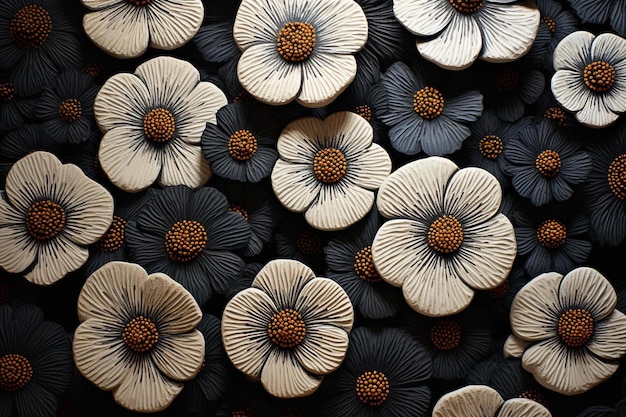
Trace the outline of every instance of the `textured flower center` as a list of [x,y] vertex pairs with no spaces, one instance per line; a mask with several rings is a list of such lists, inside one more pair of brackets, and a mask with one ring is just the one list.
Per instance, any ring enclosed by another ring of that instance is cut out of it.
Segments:
[[152,0],[127,0],[128,2],[129,3],[135,6],[146,6],[152,3]]
[[83,66],[83,70],[91,76],[93,80],[97,83],[102,83],[105,79],[105,68],[103,63],[99,61],[93,61],[87,63]]
[[560,126],[565,125],[566,119],[566,115],[565,111],[561,108],[557,107],[551,107],[545,111],[544,116],[545,119],[556,121]]
[[0,82],[0,102],[4,102],[5,103],[9,102],[15,98],[15,91],[12,83],[8,82]]
[[10,289],[9,285],[5,282],[0,282],[0,304],[4,304],[5,303],[9,300],[10,294]]
[[493,160],[497,159],[501,155],[503,151],[503,141],[499,136],[495,135],[487,135],[480,139],[478,145],[479,151],[482,156],[488,159]]
[[249,220],[249,216],[246,210],[242,207],[238,205],[233,204],[229,204],[228,210],[235,212],[242,216],[246,222]]
[[609,167],[607,176],[609,187],[612,192],[618,199],[622,200],[626,199],[626,154],[622,154],[615,158],[611,163]]
[[523,398],[531,400],[543,405],[548,408],[548,402],[544,394],[540,391],[536,389],[531,389],[521,393],[518,398]]
[[9,28],[9,34],[12,41],[19,46],[25,48],[40,48],[48,39],[52,31],[52,20],[47,10],[41,6],[35,5],[27,5],[18,10],[10,21]]
[[390,388],[388,379],[384,373],[376,371],[366,371],[357,378],[356,385],[356,393],[360,401],[367,406],[376,407],[382,405],[387,399],[390,392]]
[[544,176],[548,177],[552,177],[556,176],[559,172],[562,166],[562,162],[560,156],[556,151],[550,150],[544,150],[536,157],[535,164],[536,169]]
[[450,350],[455,348],[459,345],[461,338],[461,329],[460,325],[457,321],[450,319],[442,319],[435,322],[430,331],[430,338],[434,347],[439,350]]
[[332,184],[338,182],[343,178],[347,171],[347,161],[345,155],[339,150],[335,148],[326,148],[318,151],[315,156],[313,164],[313,170],[316,178],[323,183]]
[[252,411],[248,408],[244,407],[240,407],[242,408],[233,409],[231,413],[231,417],[253,417]]
[[543,16],[542,19],[543,23],[547,26],[551,33],[554,34],[556,31],[556,22],[551,18],[547,16]]
[[305,417],[305,415],[301,410],[297,408],[292,407],[285,410],[281,413],[281,417]]
[[373,113],[371,107],[368,105],[359,105],[354,108],[353,112],[357,114],[363,118],[367,121],[371,121]]
[[488,296],[492,299],[502,299],[508,293],[510,286],[507,278],[503,283],[492,289],[488,290],[487,291]]
[[514,90],[518,85],[519,79],[519,75],[518,71],[514,66],[508,65],[501,65],[495,68],[493,76],[493,82],[497,90],[504,92],[509,92]]
[[143,316],[139,316],[132,319],[125,327],[122,334],[122,338],[125,344],[133,351],[141,353],[146,352],[153,348],[159,339],[159,334],[156,326],[152,320]]
[[66,122],[71,123],[75,121],[81,117],[82,113],[82,109],[80,101],[76,99],[65,99],[58,107],[58,113],[61,119]]
[[461,224],[456,217],[449,215],[443,215],[437,219],[431,224],[427,234],[428,244],[434,250],[441,253],[448,254],[454,252],[460,248],[463,242],[463,229]]
[[104,235],[95,244],[97,248],[104,252],[111,252],[119,249],[123,244],[125,240],[125,228],[127,223],[126,220],[118,216],[114,215],[111,225]]
[[413,108],[416,113],[423,118],[430,120],[434,119],[440,116],[444,109],[444,99],[442,94],[437,89],[430,87],[425,87],[415,92],[413,99]]
[[143,126],[144,133],[147,138],[157,143],[163,143],[172,139],[174,135],[176,127],[174,115],[169,110],[162,108],[154,108],[144,117]]
[[616,79],[616,72],[613,66],[604,61],[594,61],[586,66],[583,71],[583,80],[587,87],[594,92],[601,93],[609,91],[615,83]]
[[44,200],[33,203],[29,208],[26,215],[26,225],[28,233],[34,238],[38,240],[48,240],[53,238],[59,234],[66,224],[66,212],[60,205],[49,200]]
[[301,62],[309,58],[313,52],[316,45],[316,29],[312,24],[305,22],[287,22],[280,30],[277,37],[277,49],[279,54],[286,60],[292,62]]
[[319,253],[321,248],[321,239],[316,235],[312,233],[307,231],[303,231],[298,234],[296,238],[296,246],[300,252],[306,255],[311,255]]
[[6,354],[0,358],[0,389],[7,391],[15,391],[24,387],[31,379],[33,375],[33,370],[31,364],[24,356],[17,354]]
[[540,245],[547,248],[554,249],[561,247],[564,244],[567,237],[567,230],[565,225],[557,220],[552,219],[541,222],[537,229],[536,235]]
[[300,313],[292,309],[285,309],[273,314],[268,325],[268,335],[270,339],[274,344],[286,349],[296,347],[304,340],[306,333],[306,327],[303,319]]
[[570,347],[579,347],[585,345],[592,337],[594,330],[594,321],[590,312],[584,309],[570,309],[562,314],[558,320],[557,331],[563,343]]
[[460,12],[465,13],[472,13],[476,12],[482,8],[483,4],[482,0],[449,0],[451,5]]
[[175,223],[166,234],[165,241],[166,252],[171,260],[179,262],[187,262],[196,259],[202,252],[206,246],[208,238],[205,228],[197,221],[183,220]]
[[355,256],[355,260],[353,265],[355,273],[363,280],[371,283],[378,282],[382,279],[375,268],[372,257],[371,245],[365,247],[358,252]]
[[248,160],[254,156],[258,149],[258,145],[257,140],[253,134],[248,130],[238,130],[231,135],[228,144],[228,151],[230,156],[237,161],[244,161]]

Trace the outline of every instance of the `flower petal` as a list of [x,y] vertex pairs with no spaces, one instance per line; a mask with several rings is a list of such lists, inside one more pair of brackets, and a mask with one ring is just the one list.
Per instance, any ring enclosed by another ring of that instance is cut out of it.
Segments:
[[494,389],[485,385],[469,385],[443,395],[436,403],[433,410],[432,417],[450,417],[454,416],[475,417],[488,417],[495,416],[497,411],[504,401],[498,392]]
[[[33,263],[37,256],[37,241],[30,236],[25,229],[25,225],[2,225],[0,228],[0,268],[10,273],[21,273],[29,268]],[[8,203],[0,202],[0,206]],[[0,221],[6,221],[3,217]]]
[[113,76],[107,80],[96,96],[94,103],[94,114],[99,127],[103,131],[111,130],[116,127],[124,127],[130,125],[134,125],[139,128],[143,128],[143,119],[151,109],[152,103],[152,98],[145,84],[136,75],[125,73],[121,73]]
[[563,276],[557,273],[551,272],[540,275],[531,281],[519,291],[512,303],[510,313],[511,328],[516,337],[530,341],[536,341],[543,340],[556,334],[556,325],[561,314],[559,302],[558,288]]
[[313,201],[305,213],[305,219],[312,226],[317,229],[326,231],[341,230],[346,228],[360,220],[369,212],[373,205],[375,200],[374,192],[369,190],[364,189],[352,183],[345,178],[338,183],[323,185],[320,190],[317,199]]
[[200,82],[188,96],[184,97],[183,102],[177,110],[176,126],[178,134],[182,138],[187,142],[196,144],[199,143],[207,123],[217,123],[216,116],[218,110],[227,104],[227,100],[225,94],[214,84],[207,82]]
[[[344,2],[333,0],[321,0],[316,2],[314,7],[316,16],[311,20],[316,29],[316,35],[317,39],[316,50],[322,53],[345,54],[350,54],[359,51],[365,44],[368,38],[368,23],[365,15],[360,5],[355,2]],[[308,3],[303,3],[308,8],[313,7]]]
[[272,0],[243,0],[238,9],[232,32],[235,41],[241,50],[245,50],[261,43],[271,44],[276,51],[275,43],[279,32],[285,22],[289,21],[286,12],[285,2]]
[[592,33],[584,31],[576,31],[563,39],[556,47],[553,54],[553,63],[555,71],[564,69],[571,70],[582,70],[591,60],[591,45],[595,38]]
[[197,69],[190,63],[186,61],[172,57],[164,56],[160,56],[145,62],[136,68],[135,75],[142,79],[146,85],[152,99],[152,106],[169,108],[176,113],[176,111],[197,86],[200,81],[200,75]]
[[156,48],[167,50],[172,50],[180,47],[192,39],[199,29],[204,17],[204,8],[201,0],[179,0],[173,3],[171,2],[158,2],[147,8],[148,10],[148,25],[150,36],[150,46]]
[[523,354],[527,347],[531,345],[532,343],[519,338],[512,334],[507,337],[504,343],[503,350],[503,358],[522,358]]
[[276,308],[280,310],[294,307],[301,291],[306,284],[308,282],[315,278],[315,274],[309,267],[298,261],[286,259],[278,259],[269,262],[260,270],[252,283],[252,287],[258,288],[266,292],[273,301]]
[[49,285],[53,284],[71,272],[75,271],[85,264],[89,256],[89,252],[87,248],[81,247],[72,242],[62,234],[60,234],[52,240],[43,245],[38,246],[37,261],[31,271],[23,276],[29,281],[38,285]]
[[626,39],[612,33],[601,33],[592,42],[590,51],[591,57],[591,61],[602,61],[610,63],[616,63],[625,59],[626,59]]
[[211,168],[209,162],[205,159],[200,144],[190,144],[179,138],[174,138],[169,145],[162,153],[162,170],[158,180],[159,185],[164,186],[185,185],[191,188],[197,188],[207,183],[212,174]]
[[582,74],[578,71],[564,69],[556,72],[552,78],[551,85],[552,91],[556,100],[566,109],[570,111],[579,111],[586,105],[592,93],[585,85],[582,81]]
[[373,141],[373,130],[371,125],[362,117],[350,111],[344,111],[331,114],[324,121],[324,147],[335,147],[344,153],[349,163],[352,159],[352,155],[369,148]]
[[585,105],[575,116],[579,122],[589,127],[596,128],[604,128],[616,122],[619,116],[610,110],[607,106],[602,96],[591,94],[588,99]]
[[354,79],[356,74],[357,68],[356,59],[351,55],[338,55],[326,53],[312,54],[302,65],[302,87],[296,99],[298,103],[305,107],[317,108],[325,106],[329,104],[343,92]]
[[355,155],[351,155],[348,164],[349,167],[346,174],[346,179],[348,179],[357,186],[372,190],[378,189],[384,180],[388,177],[391,172],[392,166],[391,158],[385,149],[377,144],[372,144],[371,146]]
[[619,360],[626,352],[626,315],[616,309],[606,318],[598,322],[594,323],[593,338],[584,346],[600,358],[611,360]]
[[343,329],[328,325],[319,324],[309,325],[307,322],[306,331],[306,338],[302,343],[293,349],[293,353],[298,362],[303,366],[306,371],[318,375],[324,375],[334,371],[340,366],[344,359],[348,348],[348,333]]
[[496,215],[499,209],[502,198],[502,193],[500,184],[496,178],[487,171],[479,168],[470,167],[462,169],[455,173],[451,178],[446,188],[443,203],[443,213],[455,216],[460,221],[464,228],[470,228],[486,221]]
[[197,330],[191,331],[193,332],[174,335],[167,334],[160,335],[158,342],[151,352],[151,357],[158,368],[162,372],[169,378],[180,381],[184,381],[192,379],[198,373],[204,360],[205,354],[205,343],[204,338],[201,332]]
[[587,310],[593,317],[596,322],[603,319],[611,314],[617,303],[617,298],[615,290],[609,281],[595,269],[586,267],[579,267],[566,275],[560,283],[559,292],[559,301],[562,309],[577,308],[581,308]]
[[495,417],[515,417],[519,416],[532,417],[551,417],[552,415],[548,409],[547,409],[541,404],[533,400],[524,398],[512,398],[504,402],[504,403],[498,412]]
[[306,164],[290,163],[279,159],[274,166],[271,176],[271,182],[273,190],[281,204],[291,211],[298,212],[302,212],[308,209],[318,196],[322,187],[322,183],[316,179],[312,171],[312,164]]
[[427,231],[422,223],[407,219],[395,219],[386,222],[381,226],[376,235],[372,244],[372,252],[373,260],[377,270],[382,278],[391,285],[398,287],[402,286],[405,282],[407,278],[411,276],[419,257],[416,253],[423,257],[427,256],[425,239],[414,231],[421,231],[423,236]]
[[321,384],[322,378],[308,374],[289,350],[278,349],[274,349],[270,354],[261,373],[261,381],[266,391],[272,395],[279,398],[288,398],[301,397],[309,395],[316,391]]
[[26,213],[30,207],[35,201],[57,196],[52,192],[51,181],[58,175],[58,171],[62,168],[62,164],[53,154],[46,152],[35,152],[20,159],[14,163],[7,175],[5,183],[7,200],[19,212]]
[[327,143],[325,122],[319,118],[311,117],[305,117],[296,120],[288,124],[281,133],[277,142],[277,149],[282,159],[289,162],[305,164],[312,164],[317,151],[328,146]]
[[131,58],[140,56],[146,51],[149,42],[148,17],[146,8],[137,7],[125,1],[117,5],[87,14],[83,17],[83,27],[87,35],[97,46],[113,56],[119,58]]
[[349,332],[352,327],[354,320],[354,314],[352,305],[347,295],[340,285],[330,279],[324,278],[314,278],[306,283],[299,294],[295,306],[295,310],[301,314],[307,326],[312,325],[331,325],[341,328],[345,332]]
[[436,34],[443,30],[450,22],[455,13],[452,7],[449,7],[446,1],[418,0],[395,0],[393,3],[393,11],[396,18],[402,25],[415,35],[422,36],[431,36]]

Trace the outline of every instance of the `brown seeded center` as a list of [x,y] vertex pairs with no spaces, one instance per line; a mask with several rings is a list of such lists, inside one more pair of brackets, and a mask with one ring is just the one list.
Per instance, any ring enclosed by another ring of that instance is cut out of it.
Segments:
[[301,62],[309,58],[313,52],[316,45],[316,29],[312,24],[305,22],[287,22],[278,33],[277,38],[277,49],[279,54],[286,60],[292,62]]
[[26,214],[26,225],[28,233],[34,238],[38,240],[48,240],[53,238],[59,234],[66,224],[66,212],[60,205],[49,200],[44,200],[33,203]]
[[557,220],[551,219],[543,222],[538,226],[536,234],[538,240],[541,246],[551,249],[555,249],[560,247],[564,244],[567,237],[567,228],[563,223]]
[[369,245],[360,250],[355,256],[355,260],[353,266],[355,273],[363,280],[368,282],[373,283],[381,281],[381,278],[375,268],[372,257],[371,245]]
[[111,252],[119,249],[123,244],[125,240],[125,228],[127,223],[126,220],[118,216],[114,215],[113,220],[111,225],[105,234],[95,244],[97,248],[103,252]]
[[499,136],[495,135],[487,135],[480,139],[478,144],[478,148],[481,155],[486,158],[491,160],[495,160],[502,154],[503,150],[503,141]]
[[373,113],[371,107],[368,105],[359,105],[354,108],[353,112],[357,114],[369,122],[371,121]]
[[501,299],[508,293],[510,286],[508,279],[506,279],[503,283],[492,289],[486,291],[489,298],[494,299]]
[[496,67],[493,74],[493,82],[497,90],[504,92],[509,92],[514,90],[518,86],[519,80],[519,75],[518,71],[514,66],[510,65],[501,65]]
[[437,89],[430,87],[425,87],[415,92],[413,99],[413,108],[416,113],[423,118],[430,120],[437,118],[443,113],[445,101],[442,94]]
[[566,119],[566,115],[565,111],[561,108],[557,107],[551,107],[545,111],[544,116],[545,119],[556,121],[560,126],[565,125]]
[[609,188],[616,197],[621,200],[626,200],[626,154],[622,154],[615,158],[611,163],[609,167],[607,176]]
[[231,417],[253,417],[252,411],[250,409],[245,407],[235,409],[231,411]]
[[290,407],[282,412],[280,417],[305,417],[305,414],[299,409],[294,407]]
[[248,160],[254,156],[258,149],[258,145],[257,140],[253,134],[248,130],[238,130],[231,135],[228,144],[228,150],[230,157],[238,161],[244,161]]
[[552,18],[545,16],[543,16],[542,19],[543,23],[546,24],[546,25],[552,34],[554,34],[556,31],[556,23]]
[[174,116],[171,111],[163,108],[154,108],[144,117],[143,126],[144,133],[147,138],[157,143],[165,143],[172,139],[175,133],[176,125]]
[[544,394],[540,391],[536,389],[531,389],[521,393],[518,398],[523,398],[532,400],[540,404],[544,405],[544,407],[548,407],[548,402]]
[[591,313],[583,309],[570,309],[561,315],[558,321],[557,328],[558,334],[563,342],[570,347],[579,347],[585,345],[592,337],[594,330],[594,321]]
[[152,320],[143,316],[139,316],[132,319],[125,327],[122,334],[122,338],[125,344],[133,351],[141,353],[146,352],[153,348],[159,339],[159,334],[156,326]]
[[300,252],[306,255],[311,255],[315,254],[320,253],[321,247],[321,239],[316,235],[312,233],[307,231],[303,231],[298,234],[295,242],[297,247]]
[[552,177],[556,176],[559,172],[562,166],[562,162],[560,156],[556,151],[550,150],[544,150],[536,157],[535,164],[536,169],[544,176],[548,177]]
[[460,248],[463,242],[463,229],[461,224],[456,217],[449,215],[443,215],[434,221],[431,225],[428,231],[427,236],[429,246],[434,250],[441,253],[448,254],[454,252]]
[[616,79],[616,72],[613,66],[606,62],[602,61],[594,61],[586,66],[583,71],[583,80],[587,87],[594,92],[601,93],[609,91],[615,83]]
[[459,344],[461,340],[461,329],[460,325],[457,321],[450,319],[443,319],[435,322],[430,331],[430,339],[436,349],[441,350],[450,350],[456,348]]
[[65,99],[58,107],[58,113],[61,119],[66,122],[71,123],[75,121],[81,117],[82,113],[82,109],[80,101],[76,99]]
[[0,102],[6,103],[9,102],[15,98],[15,91],[12,83],[8,82],[0,82]]
[[196,259],[206,247],[208,241],[208,237],[205,228],[197,221],[183,220],[175,223],[166,234],[165,239],[165,245],[166,251],[170,259],[177,262],[187,262]]
[[105,68],[103,63],[99,61],[92,61],[87,63],[83,66],[83,70],[91,76],[96,83],[101,84],[105,81]]
[[6,354],[0,358],[0,389],[11,392],[16,391],[24,387],[31,379],[33,375],[33,370],[31,364],[24,356],[17,354]]
[[318,151],[315,156],[313,163],[313,170],[315,175],[318,180],[324,183],[331,184],[338,182],[343,178],[347,171],[347,161],[345,155],[339,150],[335,148],[326,148]]
[[268,324],[268,335],[270,339],[274,344],[286,349],[296,347],[304,340],[306,333],[306,327],[303,319],[300,313],[292,309],[285,309],[273,314]]
[[129,3],[135,6],[144,6],[148,5],[152,3],[152,0],[127,0],[128,2]]
[[39,48],[45,44],[52,31],[52,20],[47,10],[41,6],[35,5],[27,5],[18,10],[10,21],[9,28],[9,34],[12,41],[19,46],[23,48]]
[[388,378],[386,377],[384,373],[376,371],[366,371],[359,376],[356,381],[356,393],[360,401],[367,406],[376,407],[382,405],[387,399],[390,393],[390,387]]
[[483,3],[482,0],[449,0],[451,5],[456,9],[461,12],[470,14],[471,13],[475,13],[483,7]]
[[243,217],[246,222],[248,222],[249,218],[249,216],[246,210],[242,207],[238,205],[233,204],[229,204],[229,205],[228,209],[237,213]]

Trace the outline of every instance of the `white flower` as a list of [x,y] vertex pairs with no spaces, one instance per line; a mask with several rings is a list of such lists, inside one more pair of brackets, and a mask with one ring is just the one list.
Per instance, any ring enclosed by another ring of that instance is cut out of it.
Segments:
[[423,57],[446,69],[459,70],[467,68],[478,58],[491,62],[510,62],[518,59],[528,52],[532,46],[539,27],[540,13],[533,3],[527,2],[512,4],[515,0],[394,0],[394,12],[398,20],[411,32],[419,37],[416,42],[417,49]]
[[348,334],[352,328],[354,317],[353,307],[347,295],[339,285],[330,279],[316,277],[311,269],[296,260],[275,260],[269,262],[256,276],[251,286],[235,295],[225,307],[222,319],[222,339],[227,354],[236,368],[255,380],[260,379],[263,386],[270,394],[282,398],[300,397],[312,394],[321,384],[322,376],[336,370],[344,359],[348,345]]
[[237,72],[241,85],[258,100],[273,105],[285,104],[294,100],[306,107],[322,107],[333,101],[355,78],[357,67],[353,54],[361,49],[367,40],[368,25],[365,15],[359,5],[352,0],[243,0],[238,10],[233,30],[235,41],[243,53],[238,63]]
[[228,103],[225,96],[214,84],[200,81],[200,74],[190,63],[170,57],[158,57],[141,64],[133,74],[123,73],[112,76],[99,91],[94,103],[94,113],[101,130],[105,133],[99,148],[99,160],[102,168],[114,185],[128,192],[137,192],[147,188],[156,181],[163,186],[182,185],[197,188],[206,183],[211,175],[210,166],[202,154],[200,139],[207,122],[216,123],[217,110]]
[[615,291],[608,280],[592,268],[581,267],[569,272],[565,277],[555,272],[539,275],[520,290],[513,301],[510,314],[512,334],[505,346],[505,355],[522,357],[522,365],[542,385],[551,390],[567,395],[573,395],[585,392],[612,376],[618,368],[620,358],[626,354],[626,315],[615,309],[617,298]]
[[86,176],[77,166],[70,164],[63,165],[54,155],[46,152],[35,152],[15,162],[6,177],[6,196],[0,195],[0,267],[10,273],[25,273],[26,280],[41,285],[51,285],[69,273],[78,269],[87,261],[89,255],[87,246],[96,242],[108,230],[113,218],[113,198],[106,189]]
[[381,214],[390,219],[378,230],[372,245],[373,262],[381,277],[390,284],[402,288],[407,303],[416,311],[427,316],[445,316],[457,313],[467,307],[473,299],[474,290],[485,290],[495,288],[507,278],[516,254],[516,244],[513,226],[506,216],[498,213],[502,196],[500,184],[495,177],[485,170],[477,168],[459,169],[452,161],[439,157],[429,157],[405,165],[393,173],[383,182],[378,193],[377,206]]
[[204,8],[201,0],[81,0],[83,5],[94,12],[88,13],[83,17],[83,26],[86,33],[95,44],[109,54],[118,58],[131,58],[140,56],[145,52],[148,46],[159,49],[172,50],[180,47],[193,38],[199,29],[204,17]]
[[203,364],[205,347],[204,338],[196,328],[202,317],[202,312],[190,293],[165,274],[157,273],[148,275],[144,269],[137,265],[123,262],[110,262],[93,273],[84,284],[78,299],[78,317],[81,322],[74,334],[73,343],[74,360],[79,371],[102,390],[113,391],[114,399],[125,408],[141,412],[155,412],[167,408],[184,387],[182,381],[193,379]]
[[372,142],[373,132],[371,125],[363,118],[352,112],[338,112],[323,120],[311,117],[298,119],[285,127],[278,140],[277,147],[280,157],[273,169],[271,176],[272,186],[276,195],[282,204],[291,211],[305,213],[305,218],[310,225],[321,230],[337,230],[346,228],[364,217],[373,206],[375,191],[391,171],[391,160],[386,151],[380,146]]
[[556,47],[553,60],[555,72],[551,84],[553,93],[557,101],[566,109],[574,113],[577,120],[581,123],[593,128],[602,128],[613,124],[619,117],[618,113],[626,113],[626,39],[610,33],[604,33],[597,36],[585,31],[578,31],[567,36]]

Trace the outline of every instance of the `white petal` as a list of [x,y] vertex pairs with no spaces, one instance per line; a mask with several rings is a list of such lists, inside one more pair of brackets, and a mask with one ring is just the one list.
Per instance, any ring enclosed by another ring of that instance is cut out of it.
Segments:
[[582,79],[582,73],[578,70],[559,70],[553,75],[551,82],[551,88],[555,98],[565,109],[575,112],[580,110],[584,107],[592,93],[585,85]]
[[324,375],[334,371],[340,366],[344,359],[348,348],[348,333],[343,329],[328,325],[307,325],[305,341],[293,349],[293,353],[299,363],[309,372],[318,375]]
[[325,122],[319,118],[311,117],[305,117],[296,120],[290,123],[284,128],[279,137],[277,143],[277,149],[280,155],[281,159],[291,162],[305,164],[312,164],[317,151],[330,146],[332,142],[326,138],[326,131]]
[[161,170],[162,165],[160,153],[144,138],[142,129],[128,126],[122,127],[120,126],[106,133],[101,140],[98,157],[103,170],[114,185],[128,192],[138,192],[145,189],[155,182]]
[[558,289],[560,283],[563,277],[559,273],[551,272],[540,275],[532,280],[519,291],[512,303],[510,313],[510,319],[512,331],[516,336],[529,341],[538,341],[556,335],[556,325],[561,314],[559,302]]
[[246,49],[238,61],[237,70],[238,79],[244,89],[260,101],[273,105],[281,105],[291,102],[299,93],[302,82],[302,66],[288,62],[281,57],[273,44],[259,44]]
[[592,314],[594,321],[598,321],[610,315],[615,307],[617,302],[616,292],[610,282],[601,274],[596,269],[585,267],[580,267],[573,270],[566,275],[560,283],[559,292],[559,300],[562,308],[583,308]]
[[9,203],[15,207],[19,212],[26,213],[31,205],[36,201],[56,196],[54,192],[54,180],[62,166],[61,162],[52,154],[47,152],[35,152],[28,155],[14,163],[7,175],[5,184],[6,194]]
[[[358,52],[365,44],[368,37],[368,23],[365,15],[362,9],[358,3],[352,1],[324,0],[319,0],[315,2],[315,17],[311,19],[311,23],[315,26],[317,39],[316,50],[323,53],[348,54]],[[308,4],[304,7],[311,8]]]
[[475,15],[482,33],[483,47],[479,58],[493,63],[510,62],[519,59],[529,51],[533,44],[538,30],[540,19],[540,12],[533,3],[527,2],[520,4],[500,4],[488,3]]
[[[24,212],[16,210],[13,206],[6,201],[4,197],[6,195],[4,191],[0,190],[0,227],[9,226],[7,225],[16,226],[21,226],[21,230],[25,231]],[[27,199],[23,197],[23,203],[27,203]],[[20,206],[24,206],[21,203]]]
[[166,56],[157,57],[145,62],[136,68],[135,75],[142,79],[145,83],[152,99],[153,107],[163,107],[170,108],[175,112],[182,104],[187,97],[196,87],[200,81],[200,75],[197,69],[189,62],[175,58]]
[[152,107],[152,99],[146,86],[139,78],[132,74],[124,73],[114,75],[108,79],[98,93],[94,102],[94,115],[99,126],[102,131],[106,131],[121,126],[134,125],[143,127],[143,120]]
[[152,2],[148,8],[148,24],[150,35],[150,47],[166,50],[172,50],[180,47],[192,39],[199,29],[204,17],[204,8],[201,0],[178,0],[175,2],[168,0],[156,1]]
[[312,325],[331,325],[340,328],[345,333],[351,330],[354,320],[354,316],[353,307],[349,298],[341,286],[334,281],[326,278],[315,278],[307,282],[298,296],[295,306],[295,310],[301,314],[307,326]]
[[430,157],[406,164],[391,174],[380,187],[377,199],[377,207],[381,214],[388,218],[432,219],[442,213],[444,193],[448,180],[459,169],[453,162],[446,158]]
[[124,2],[124,0],[81,0],[81,3],[86,7],[92,10],[100,10],[110,6],[118,4]]
[[614,66],[615,69],[618,74],[615,83],[609,92],[604,94],[604,101],[607,107],[612,111],[618,113],[622,113],[626,112],[626,59],[619,64]]
[[598,322],[594,323],[594,330],[592,339],[585,345],[589,350],[601,358],[618,360],[626,354],[626,316],[618,310],[614,310],[608,317]]
[[211,168],[209,163],[204,157],[201,147],[197,144],[190,144],[178,138],[174,138],[162,155],[162,170],[158,180],[159,185],[164,186],[186,185],[191,188],[197,188],[207,183],[212,174]]
[[499,209],[502,198],[502,193],[500,184],[494,175],[483,169],[471,167],[462,169],[453,175],[449,182],[445,192],[444,201],[444,213],[455,216],[460,221],[464,228],[473,226],[482,223],[496,215]]
[[177,111],[176,127],[179,135],[188,143],[199,143],[203,132],[207,123],[217,124],[216,114],[219,109],[227,104],[227,100],[225,94],[215,85],[209,82],[200,82],[189,95],[185,97],[183,103]]
[[605,362],[597,358],[584,349],[568,349],[556,338],[550,338],[527,349],[522,358],[522,365],[524,369],[533,374],[538,383],[551,390],[566,395],[574,395],[584,393],[612,376],[618,368],[620,362]]
[[602,96],[591,94],[588,99],[585,105],[575,116],[579,122],[589,127],[596,128],[604,128],[616,122],[619,116],[611,111],[605,104]]
[[515,417],[519,416],[530,417],[550,417],[552,416],[549,410],[536,401],[524,398],[512,398],[506,401],[505,401],[495,417]]
[[271,173],[271,181],[272,187],[276,196],[283,206],[292,211],[297,212],[303,212],[310,206],[317,197],[321,190],[322,184],[315,176],[312,169],[312,163],[308,164],[291,163],[278,159]]
[[392,165],[391,158],[385,149],[377,144],[372,144],[370,147],[360,152],[356,155],[350,157],[355,160],[351,165],[349,162],[346,178],[358,186],[371,190],[376,190],[389,175],[391,173]]
[[327,140],[325,146],[335,147],[342,151],[346,157],[350,162],[353,154],[365,150],[372,144],[373,138],[373,130],[370,124],[363,118],[355,113],[348,111],[344,111],[331,114],[324,121],[325,132],[324,136]]
[[261,374],[261,381],[266,391],[272,395],[279,398],[290,398],[307,396],[315,392],[322,382],[322,378],[308,374],[300,364],[296,360],[293,354],[289,350],[274,349],[270,354]]
[[271,298],[278,309],[292,308],[295,304],[299,294],[306,283],[315,278],[314,272],[308,267],[302,263],[294,260],[284,259],[279,259],[268,262],[259,272],[251,285],[266,292]]
[[531,345],[532,343],[519,338],[512,334],[507,337],[504,343],[503,350],[503,357],[508,358],[522,358],[523,354],[527,347]]
[[423,42],[419,41],[416,43],[419,53],[426,59],[433,62],[446,69],[453,70],[461,70],[470,66],[477,58],[481,50],[482,43],[480,29],[474,18],[470,15],[459,13],[453,13],[452,18],[449,24],[440,35],[431,40]]
[[553,55],[553,63],[555,71],[563,69],[576,70],[582,70],[587,63],[591,62],[591,46],[595,36],[591,33],[584,31],[577,31],[562,39],[555,49]]
[[[31,266],[35,260],[37,255],[37,241],[28,234],[24,225],[7,225],[5,226],[0,226],[0,268],[10,273],[21,273]],[[5,219],[0,219],[1,222]]]
[[288,21],[284,1],[270,0],[243,0],[238,9],[233,29],[233,36],[240,49],[244,50],[260,43],[268,43],[273,45],[274,50],[276,50],[276,42],[278,34],[284,23]]
[[204,360],[205,348],[205,342],[202,333],[197,330],[187,333],[174,335],[166,334],[159,337],[159,340],[151,352],[151,356],[159,370],[169,378],[180,381],[190,380],[196,375]]
[[422,36],[431,36],[437,34],[449,24],[452,18],[454,11],[447,0],[394,0],[393,5],[393,11],[396,18],[402,25],[415,35]]
[[53,284],[71,272],[75,271],[83,265],[87,260],[89,256],[89,252],[87,248],[81,247],[72,242],[61,233],[51,241],[38,247],[37,261],[31,271],[23,276],[29,281],[38,285],[49,285]]
[[593,40],[590,51],[591,55],[591,61],[604,61],[612,64],[624,60],[626,57],[626,39],[611,33],[602,33]]
[[351,55],[341,55],[325,53],[312,54],[313,55],[303,62],[302,67],[302,88],[296,99],[297,102],[305,107],[316,108],[322,107],[329,104],[344,91],[355,78],[357,69],[356,59]]
[[83,19],[83,26],[86,33],[95,44],[109,54],[118,58],[131,58],[140,56],[146,51],[149,41],[148,21],[147,12],[144,7],[136,7],[126,1],[114,6],[86,14]]
[[320,190],[318,197],[305,212],[305,219],[312,226],[317,229],[327,231],[342,230],[352,225],[362,219],[371,209],[375,200],[374,192],[369,190],[364,189],[352,183],[345,178],[338,183],[323,185]]
[[443,395],[437,402],[434,407],[432,417],[454,417],[458,416],[469,417],[493,417],[504,401],[495,389],[484,385],[469,385]]

